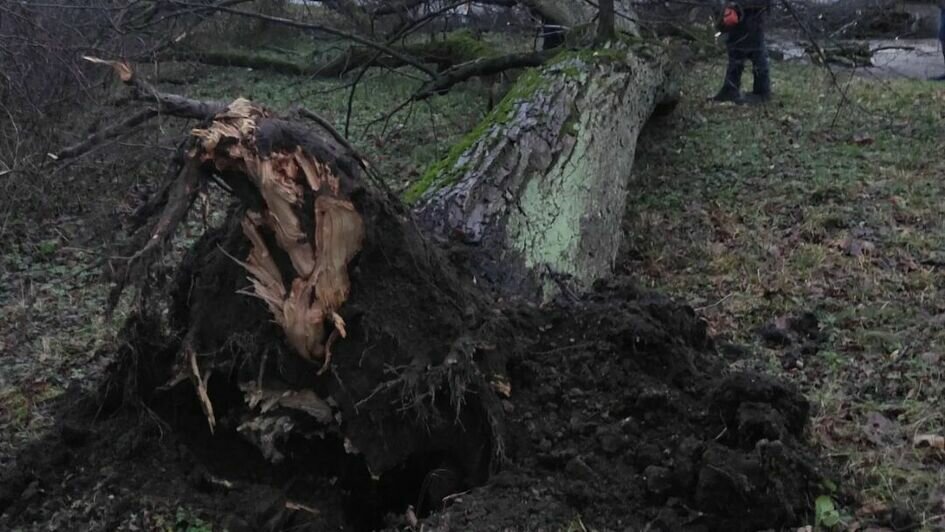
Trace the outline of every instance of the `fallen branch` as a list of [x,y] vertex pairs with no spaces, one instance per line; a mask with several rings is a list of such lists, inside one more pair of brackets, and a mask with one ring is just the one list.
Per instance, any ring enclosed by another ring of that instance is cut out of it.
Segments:
[[144,281],[147,271],[154,259],[170,240],[179,225],[185,218],[198,194],[210,176],[201,168],[201,161],[188,157],[177,177],[168,189],[166,202],[158,220],[149,227],[139,229],[132,239],[129,249],[138,249],[129,257],[118,257],[109,261],[112,277],[116,283],[108,296],[107,314],[113,310],[129,281],[133,278]]
[[512,69],[534,67],[540,66],[560,52],[556,49],[534,52],[513,54],[467,62],[445,71],[425,85],[419,90],[413,99],[420,100],[444,93],[454,86],[475,77],[494,75]]
[[136,127],[159,115],[159,112],[155,108],[146,108],[134,114],[122,121],[118,123],[100,130],[90,135],[85,139],[78,143],[65,148],[54,154],[49,155],[55,160],[62,160],[77,157],[86,153],[103,142],[118,137],[129,132]]
[[135,75],[134,71],[126,61],[120,61],[106,60],[90,56],[82,56],[85,60],[98,64],[105,64],[111,66],[123,83],[134,89],[132,94],[135,99],[154,101],[160,113],[185,118],[205,119],[225,110],[228,105],[222,102],[196,100],[173,94],[162,93],[146,81]]
[[[288,75],[300,75],[327,78],[340,76],[363,67],[379,66],[389,68],[397,68],[409,65],[398,58],[369,47],[352,47],[330,60],[316,64],[306,64],[290,60],[262,56],[243,52],[225,51],[172,50],[160,55],[157,59],[165,61],[193,61],[213,66],[248,68]],[[395,49],[426,64],[435,64],[441,70],[482,57],[497,55],[499,51],[484,43],[474,40],[464,32],[456,32],[443,40],[411,44]],[[404,35],[399,33],[385,44],[390,46]]]
[[170,50],[158,56],[158,60],[163,61],[197,62],[205,65],[244,68],[248,68],[288,75],[309,75],[313,73],[311,68],[293,61],[244,53],[229,51]]

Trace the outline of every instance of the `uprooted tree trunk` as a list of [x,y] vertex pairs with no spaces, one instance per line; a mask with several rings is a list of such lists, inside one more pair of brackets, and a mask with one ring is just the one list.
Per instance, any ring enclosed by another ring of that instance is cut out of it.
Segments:
[[[612,270],[639,129],[658,105],[673,101],[669,61],[661,47],[624,43],[596,51],[568,52],[550,65],[526,74],[482,126],[427,178],[426,193],[414,214],[386,189],[335,131],[279,118],[256,103],[239,99],[227,105],[164,95],[137,78],[126,64],[113,64],[124,81],[161,113],[201,119],[175,166],[178,176],[146,211],[162,213],[138,236],[147,243],[124,269],[127,278],[147,281],[147,261],[170,237],[199,190],[213,180],[238,199],[222,227],[204,234],[184,260],[171,290],[168,332],[157,333],[153,299],[129,323],[131,349],[123,365],[141,397],[162,414],[200,420],[220,437],[238,434],[255,445],[268,460],[305,466],[359,455],[366,481],[382,484],[422,461],[424,473],[448,471],[415,488],[430,500],[417,510],[441,508],[443,497],[480,484],[506,461],[508,448],[528,449],[521,438],[565,438],[554,423],[535,429],[535,388],[515,419],[519,432],[507,430],[515,409],[516,387],[545,381],[569,387],[559,370],[594,382],[614,373],[583,377],[589,371],[605,371],[626,351],[627,377],[649,383],[632,386],[632,407],[606,406],[636,415],[664,404],[685,401],[684,433],[710,450],[686,442],[689,465],[678,495],[718,519],[709,523],[760,523],[756,508],[772,507],[775,522],[792,521],[803,500],[805,475],[769,481],[764,472],[796,469],[794,452],[755,446],[759,438],[792,440],[806,421],[806,404],[779,388],[753,383],[719,392],[718,412],[707,416],[699,405],[720,368],[709,359],[704,328],[684,309],[663,305],[595,303],[563,310],[552,319],[535,318],[531,306],[566,274],[576,282],[560,284],[581,291]],[[543,460],[557,474],[594,479],[586,462],[553,453]],[[624,473],[595,484],[642,500]],[[431,236],[459,239],[464,253],[447,255]],[[745,498],[748,502],[732,511],[716,494]],[[386,502],[383,511],[402,510],[412,494]],[[755,476],[721,493],[717,487],[748,474]],[[568,368],[571,347],[587,350]],[[607,411],[599,422],[619,430]],[[610,514],[607,523],[638,522]],[[515,359],[519,380],[514,379],[508,360]],[[179,401],[157,400],[174,391]],[[753,401],[753,409],[741,411],[742,401]]]
[[669,54],[655,47],[641,43],[636,45],[619,44],[599,50],[564,53],[544,68],[528,73],[476,131],[407,193],[409,198],[420,198],[415,210],[421,223],[441,239],[461,242],[468,247],[477,273],[515,293],[546,299],[566,279],[580,292],[611,273],[622,238],[620,227],[628,191],[634,182],[632,168],[638,134],[652,113],[660,106],[671,106],[677,97]]
[[[668,60],[661,49],[620,44],[597,51],[567,53],[552,65],[527,74],[494,112],[473,145],[434,177],[441,188],[431,193],[416,217],[374,180],[346,143],[332,135],[278,118],[257,104],[240,99],[226,105],[162,95],[135,76],[127,64],[114,65],[127,84],[166,113],[210,119],[194,131],[160,219],[144,233],[145,250],[167,240],[200,188],[216,177],[240,201],[225,227],[206,236],[180,274],[172,315],[182,342],[173,350],[178,374],[161,376],[172,382],[192,381],[211,431],[238,410],[242,420],[236,428],[272,458],[282,456],[278,441],[295,433],[277,405],[311,414],[313,425],[329,425],[349,448],[363,454],[368,469],[378,475],[431,448],[464,458],[462,470],[477,479],[502,459],[504,442],[499,397],[511,393],[503,359],[517,349],[478,279],[491,279],[504,295],[537,301],[542,284],[560,274],[573,274],[581,290],[610,271],[620,241],[619,232],[638,133],[654,108],[672,92]],[[483,252],[468,271],[458,270],[424,234],[448,235],[458,229]],[[219,405],[210,378],[234,364],[233,351],[242,352],[236,384],[244,393],[247,405]],[[232,345],[233,336],[247,335],[239,349]],[[145,275],[130,264],[127,275]],[[467,437],[450,438],[460,429]]]

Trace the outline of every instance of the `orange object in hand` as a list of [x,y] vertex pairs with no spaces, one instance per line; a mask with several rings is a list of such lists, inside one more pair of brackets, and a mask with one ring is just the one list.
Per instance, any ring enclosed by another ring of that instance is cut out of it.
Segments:
[[739,22],[739,15],[736,9],[730,6],[725,8],[723,16],[723,25],[727,27],[731,27],[737,25]]

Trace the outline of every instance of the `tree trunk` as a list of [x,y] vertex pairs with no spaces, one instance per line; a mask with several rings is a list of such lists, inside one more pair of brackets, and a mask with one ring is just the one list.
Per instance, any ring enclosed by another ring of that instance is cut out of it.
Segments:
[[[570,31],[593,23],[600,14],[599,8],[588,2],[568,0],[523,0],[522,3],[550,23],[563,26]],[[608,0],[614,3],[614,10],[615,30],[637,35],[639,30],[637,23],[638,19],[630,1],[626,0]]]
[[[315,64],[284,58],[277,58],[240,51],[224,50],[198,50],[174,49],[162,54],[159,58],[164,61],[194,61],[209,65],[246,68],[283,74],[328,78],[341,76],[349,72],[368,66],[398,68],[407,64],[401,59],[385,54],[379,54],[377,50],[365,47],[352,47],[329,59]],[[410,44],[397,48],[399,52],[423,62],[436,65],[438,69],[443,70],[458,64],[500,55],[500,51],[484,42],[475,40],[468,32],[458,31],[448,34],[443,40]]]
[[656,106],[676,98],[669,56],[661,50],[619,44],[612,48],[561,55],[554,63],[524,76],[483,124],[446,159],[437,165],[408,193],[408,198],[420,198],[415,211],[420,222],[440,239],[461,242],[466,248],[478,273],[513,293],[546,299],[564,284],[583,292],[596,280],[610,276],[621,240],[621,225],[627,192],[634,182],[632,169],[637,136]]
[[615,21],[615,11],[614,0],[599,0],[598,42],[603,43],[614,38],[616,34]]

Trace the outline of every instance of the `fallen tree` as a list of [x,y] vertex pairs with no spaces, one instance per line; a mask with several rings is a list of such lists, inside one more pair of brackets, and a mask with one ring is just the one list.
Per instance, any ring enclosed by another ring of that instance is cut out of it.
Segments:
[[[613,40],[597,50],[566,53],[523,77],[487,120],[414,190],[415,216],[333,129],[280,117],[255,101],[204,102],[158,92],[123,62],[111,63],[133,94],[163,114],[199,120],[174,163],[169,184],[143,211],[156,214],[131,241],[136,250],[114,265],[121,282],[148,288],[126,328],[127,348],[112,371],[111,388],[146,404],[186,433],[211,432],[217,441],[238,438],[251,442],[271,463],[288,463],[327,486],[334,475],[355,499],[357,527],[382,528],[386,512],[435,512],[502,469],[514,479],[470,494],[470,501],[522,500],[524,511],[504,512],[502,526],[521,527],[542,511],[553,528],[572,513],[595,508],[595,525],[631,529],[655,520],[671,530],[691,522],[732,530],[798,523],[814,474],[800,440],[809,413],[804,399],[780,383],[755,375],[724,380],[704,325],[689,308],[639,293],[619,283],[591,286],[611,274],[627,188],[632,186],[633,149],[641,127],[656,108],[674,101],[672,65],[662,46]],[[151,267],[201,190],[214,183],[236,198],[223,226],[207,232],[188,253],[167,292],[149,285]],[[570,297],[541,309],[535,305],[557,291]],[[520,498],[521,490],[544,479],[544,486]],[[298,505],[280,509],[299,518]]]
[[304,62],[292,59],[263,55],[248,51],[221,50],[171,49],[159,55],[159,61],[191,61],[213,66],[237,67],[291,75],[300,75],[326,78],[342,76],[347,73],[367,67],[397,68],[408,65],[402,57],[412,57],[421,62],[436,65],[440,71],[457,65],[483,58],[498,56],[499,52],[487,43],[473,38],[469,32],[456,31],[441,39],[410,44],[396,48],[401,57],[384,54],[380,54],[374,49],[362,46],[352,47],[329,59],[319,62]]

